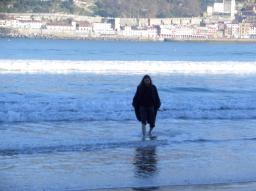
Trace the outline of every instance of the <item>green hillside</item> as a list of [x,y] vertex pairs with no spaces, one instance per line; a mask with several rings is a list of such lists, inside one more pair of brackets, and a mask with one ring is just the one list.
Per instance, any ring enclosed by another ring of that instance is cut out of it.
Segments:
[[87,9],[85,9],[80,7],[75,4],[73,0],[68,0],[64,1],[60,0],[0,0],[0,12],[20,13],[64,13],[73,14],[73,13],[85,15],[89,15],[91,13],[85,10]]
[[[59,13],[76,14],[93,16],[114,17],[130,17],[134,18],[141,17],[177,17],[196,16],[200,16],[206,9],[207,5],[213,3],[215,0],[0,0],[0,12],[16,12],[39,13]],[[256,0],[239,0],[243,2],[255,1]]]

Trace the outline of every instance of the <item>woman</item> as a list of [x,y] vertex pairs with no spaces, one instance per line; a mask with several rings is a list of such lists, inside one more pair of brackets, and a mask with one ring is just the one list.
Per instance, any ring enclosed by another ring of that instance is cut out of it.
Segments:
[[142,79],[142,80],[138,87],[135,95],[133,99],[133,103],[132,104],[135,109],[135,113],[138,120],[141,121],[142,125],[142,133],[144,137],[146,134],[146,125],[148,122],[150,126],[149,135],[150,137],[152,132],[152,131],[155,126],[155,121],[158,109],[159,109],[161,104],[157,89],[155,85],[153,85],[152,81],[149,75],[145,75]]

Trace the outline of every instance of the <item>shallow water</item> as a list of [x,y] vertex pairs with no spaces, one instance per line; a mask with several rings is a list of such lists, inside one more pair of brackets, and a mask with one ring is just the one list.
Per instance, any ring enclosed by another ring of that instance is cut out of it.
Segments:
[[140,129],[136,123],[132,122],[123,123],[111,121],[105,124],[98,122],[65,122],[36,124],[30,123],[10,125],[6,124],[1,127],[0,173],[2,190],[73,190],[107,188],[134,187],[205,184],[242,182],[255,180],[256,148],[255,120],[221,120],[207,120],[203,121],[197,120],[161,120],[154,132],[155,139],[146,138],[144,142],[140,135]]
[[[63,41],[0,39],[0,44],[4,48],[0,55],[0,190],[10,191],[50,190],[54,191],[134,187],[160,187],[164,186],[225,183],[229,185],[233,183],[255,181],[256,137],[255,127],[256,117],[256,92],[255,83],[256,77],[255,48],[254,44],[163,43]],[[136,88],[144,73],[149,73],[158,89],[162,105],[157,117],[157,126],[154,133],[155,138],[142,140],[140,125],[136,120],[131,104]]]
[[[137,86],[141,78],[141,75],[93,74],[2,74],[0,77],[0,87],[1,91],[0,98],[0,122],[33,122],[56,121],[121,121],[125,122],[135,120],[131,102]],[[155,75],[151,75],[159,91],[159,94],[162,100],[162,105],[158,117],[160,120],[165,119],[251,119],[256,119],[256,90],[254,85],[255,75],[175,75]]]

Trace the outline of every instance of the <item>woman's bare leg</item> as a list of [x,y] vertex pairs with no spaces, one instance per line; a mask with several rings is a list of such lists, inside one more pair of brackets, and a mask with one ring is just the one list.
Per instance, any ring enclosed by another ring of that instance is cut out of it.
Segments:
[[146,125],[144,124],[142,124],[142,134],[144,138],[146,135]]
[[152,131],[154,127],[150,127],[149,134],[149,136],[152,136]]

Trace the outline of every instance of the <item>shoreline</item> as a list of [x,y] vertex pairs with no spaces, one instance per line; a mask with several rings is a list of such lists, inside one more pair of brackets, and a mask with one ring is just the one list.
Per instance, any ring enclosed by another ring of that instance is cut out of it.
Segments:
[[88,40],[103,41],[124,41],[145,42],[180,42],[207,43],[256,43],[256,39],[229,39],[225,38],[211,39],[181,39],[163,38],[157,37],[159,38],[151,38],[133,37],[113,36],[88,36],[63,34],[30,34],[14,33],[2,34],[0,32],[0,38],[21,39],[39,39],[60,40],[85,40],[90,41]]
[[198,184],[184,185],[180,185],[160,186],[155,186],[137,187],[109,188],[95,189],[75,190],[72,191],[76,191],[124,191],[155,191],[153,190],[162,191],[254,191],[256,187],[256,182],[252,181],[248,181],[248,182],[227,183],[205,184]]
[[213,42],[220,43],[218,42],[223,43],[256,43],[256,39],[184,39],[180,40],[179,38],[179,40],[175,39],[166,39],[163,41],[168,42]]
[[130,38],[112,37],[67,37],[69,36],[65,37],[47,36],[24,36],[22,35],[18,36],[14,36],[4,35],[6,36],[0,35],[0,38],[18,39],[37,39],[54,40],[77,40],[94,41],[126,41],[143,42],[163,42],[164,40],[151,39],[137,38]]

